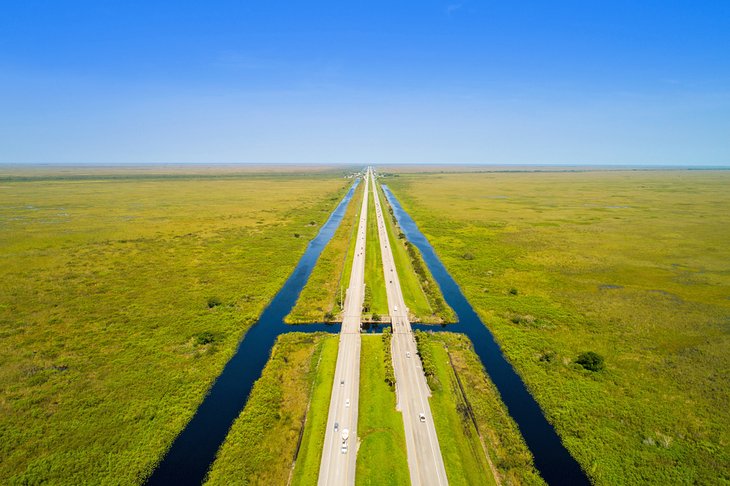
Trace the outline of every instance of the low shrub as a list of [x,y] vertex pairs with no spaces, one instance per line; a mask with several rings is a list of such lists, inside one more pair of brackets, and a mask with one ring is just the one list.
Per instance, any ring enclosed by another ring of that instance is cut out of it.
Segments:
[[588,351],[579,355],[575,361],[576,363],[580,365],[587,370],[595,372],[603,370],[605,367],[604,358],[600,355],[592,351]]

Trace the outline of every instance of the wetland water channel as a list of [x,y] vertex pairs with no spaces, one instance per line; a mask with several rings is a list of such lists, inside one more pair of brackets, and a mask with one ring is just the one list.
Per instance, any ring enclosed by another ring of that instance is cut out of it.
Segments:
[[[232,358],[226,365],[190,421],[173,443],[166,455],[148,480],[147,485],[201,485],[233,422],[242,411],[254,383],[260,376],[278,335],[288,332],[340,331],[337,324],[310,324],[298,326],[287,325],[282,321],[295,304],[319,257],[341,222],[358,182],[353,185],[314,239],[310,243],[293,272],[254,325],[248,330]],[[412,219],[403,209],[387,187],[383,186],[386,196],[407,239],[417,246],[434,278],[440,287],[447,302],[457,314],[458,323],[439,327],[424,325],[413,325],[413,329],[459,332],[469,337],[488,374],[495,384],[535,458],[536,467],[548,484],[590,484],[575,460],[568,452],[517,374],[506,360],[490,332],[475,312]]]

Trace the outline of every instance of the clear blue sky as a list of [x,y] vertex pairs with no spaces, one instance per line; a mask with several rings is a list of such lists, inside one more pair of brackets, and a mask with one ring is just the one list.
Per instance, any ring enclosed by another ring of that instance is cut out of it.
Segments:
[[0,163],[199,163],[267,162],[570,164],[637,164],[730,165],[730,0],[715,1],[433,1],[209,1],[13,0],[4,2],[0,16]]

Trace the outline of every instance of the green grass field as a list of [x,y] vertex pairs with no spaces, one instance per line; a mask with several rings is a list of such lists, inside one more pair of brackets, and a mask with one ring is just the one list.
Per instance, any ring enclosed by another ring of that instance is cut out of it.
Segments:
[[366,255],[364,280],[365,284],[364,313],[364,318],[369,318],[371,314],[377,314],[381,316],[389,316],[382,261],[382,255],[380,247],[377,225],[377,218],[375,212],[375,205],[371,191],[368,202],[368,213],[365,251]]
[[[478,313],[485,321],[574,456],[597,484],[667,484],[688,483],[713,484],[730,481],[730,376],[730,336],[727,331],[730,320],[730,171],[590,171],[586,172],[552,172],[433,174],[403,173],[385,180],[423,231]],[[592,350],[605,358],[605,370],[593,372],[575,363],[579,354]]]
[[[338,336],[325,333],[289,333],[279,337],[261,377],[257,380],[244,409],[232,426],[209,472],[206,484],[213,485],[246,484],[257,485],[286,484],[290,476],[300,434],[302,430],[316,377],[325,377],[334,373]],[[320,410],[319,403],[313,399],[312,410]],[[313,446],[302,442],[303,447]]]
[[193,175],[96,174],[92,172],[78,179],[71,173],[32,176],[24,180],[0,181],[0,334],[4,350],[0,355],[0,484],[137,484],[147,476],[193,413],[243,335],[288,276],[306,246],[344,194],[350,182],[337,173],[253,174]]
[[545,484],[534,467],[532,457],[516,425],[510,416],[497,391],[484,370],[467,337],[461,334],[417,332],[419,351],[424,358],[425,369],[431,371],[427,379],[432,390],[431,407],[450,484],[495,484],[495,474],[500,484],[535,485]]
[[[407,246],[409,244],[405,238],[399,238],[400,233],[386,199],[379,184],[377,193],[384,212],[384,219],[405,302],[409,309],[409,314],[413,320],[428,323],[454,322],[455,315],[445,302],[439,288],[422,260],[417,248],[412,247],[413,254],[409,254]],[[415,272],[415,265],[419,265],[422,274]]]
[[385,355],[382,335],[375,334],[367,335],[363,334],[362,339],[360,370],[360,390],[358,424],[358,435],[361,442],[358,452],[356,472],[356,485],[405,485],[410,484],[402,415],[396,409],[396,395],[386,382]]
[[348,206],[347,210],[339,227],[322,253],[294,308],[285,320],[289,323],[312,323],[340,319],[341,310],[340,299],[348,287],[352,264],[352,254],[356,243],[357,225],[362,203],[364,184],[359,184]]
[[334,334],[331,338],[325,340],[320,363],[315,379],[311,396],[311,400],[303,434],[300,448],[292,478],[292,485],[304,485],[316,484],[318,478],[322,452],[323,448],[332,389],[336,367],[339,338]]

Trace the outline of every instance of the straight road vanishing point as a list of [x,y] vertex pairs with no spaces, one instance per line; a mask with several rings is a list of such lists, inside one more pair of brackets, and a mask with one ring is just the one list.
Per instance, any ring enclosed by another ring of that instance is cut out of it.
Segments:
[[318,485],[354,485],[355,477],[357,442],[357,430],[361,339],[360,335],[362,306],[364,297],[365,254],[369,175],[369,170],[365,179],[365,186],[350,281],[345,300],[345,310],[341,331],[338,354],[319,475]]
[[389,311],[393,328],[392,351],[398,407],[403,417],[410,477],[412,485],[444,485],[448,483],[428,400],[430,393],[417,351],[385,226],[372,170],[366,170],[364,194],[358,229],[356,250],[353,259],[353,268],[345,301],[345,313],[341,330],[340,342],[318,481],[318,485],[355,485],[358,404],[359,396],[360,338],[362,306],[364,295],[364,272],[368,199],[371,182],[376,211]]

